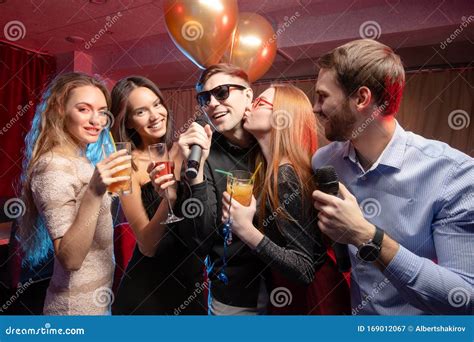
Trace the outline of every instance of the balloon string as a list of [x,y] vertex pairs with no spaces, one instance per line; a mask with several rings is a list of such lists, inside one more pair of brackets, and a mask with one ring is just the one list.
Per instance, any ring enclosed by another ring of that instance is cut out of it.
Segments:
[[229,59],[228,63],[232,63],[233,54],[234,48],[235,38],[236,32],[238,28],[238,26],[237,24],[233,31],[232,36],[231,42],[231,46],[230,50]]

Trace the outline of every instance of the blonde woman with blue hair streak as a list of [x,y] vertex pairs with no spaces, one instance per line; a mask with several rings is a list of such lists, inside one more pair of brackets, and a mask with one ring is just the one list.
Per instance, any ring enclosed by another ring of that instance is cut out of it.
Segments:
[[47,291],[43,312],[47,315],[103,315],[110,314],[114,266],[113,247],[113,229],[110,209],[111,199],[106,190],[108,185],[120,181],[129,180],[130,176],[112,177],[115,173],[131,165],[119,165],[130,158],[123,149],[102,160],[100,144],[109,137],[106,127],[110,96],[104,85],[93,77],[80,73],[68,73],[57,77],[50,85],[36,111],[31,128],[27,136],[22,178],[22,197],[26,207],[25,215],[20,220],[18,233],[26,260],[32,267],[41,264],[50,249],[54,249],[54,272]]

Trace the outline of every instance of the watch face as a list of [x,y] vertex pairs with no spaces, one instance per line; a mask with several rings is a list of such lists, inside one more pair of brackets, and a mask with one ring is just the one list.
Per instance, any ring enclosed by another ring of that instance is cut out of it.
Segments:
[[374,245],[364,245],[359,249],[358,254],[359,258],[367,262],[372,262],[376,261],[378,257],[381,249]]

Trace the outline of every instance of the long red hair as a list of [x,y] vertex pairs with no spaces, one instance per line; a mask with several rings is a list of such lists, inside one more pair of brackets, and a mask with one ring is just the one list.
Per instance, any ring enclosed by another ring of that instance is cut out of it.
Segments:
[[[270,86],[275,89],[272,118],[271,145],[271,159],[268,166],[263,154],[259,153],[256,158],[256,166],[260,161],[264,165],[257,174],[255,183],[256,193],[262,193],[259,220],[259,228],[262,229],[262,223],[265,216],[265,205],[268,198],[273,210],[279,208],[278,185],[278,171],[281,159],[286,158],[293,167],[298,178],[302,192],[299,197],[303,200],[310,198],[315,186],[311,166],[311,158],[317,148],[317,135],[316,131],[317,123],[310,100],[302,90],[290,84],[274,84]],[[287,216],[278,209],[277,214]]]

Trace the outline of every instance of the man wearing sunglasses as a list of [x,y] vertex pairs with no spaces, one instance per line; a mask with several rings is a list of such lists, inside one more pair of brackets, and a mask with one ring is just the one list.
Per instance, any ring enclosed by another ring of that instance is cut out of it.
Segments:
[[[227,171],[242,170],[253,171],[252,157],[258,146],[253,137],[242,128],[242,119],[245,113],[251,110],[253,95],[246,72],[230,64],[219,64],[210,67],[203,72],[196,86],[198,104],[207,117],[209,124],[204,127],[194,122],[187,131],[181,135],[178,143],[184,159],[189,159],[191,146],[196,144],[202,147],[201,167],[195,179],[187,180],[188,186],[183,186],[183,192],[177,206],[185,218],[179,225],[179,233],[192,249],[206,259],[210,283],[210,291],[209,312],[214,315],[254,315],[265,307],[267,299],[263,283],[264,265],[244,243],[234,236],[232,244],[224,244],[225,232],[221,221],[222,205],[222,194],[226,190],[227,176],[215,171],[218,169]],[[201,210],[198,215],[189,215],[187,207],[192,204],[197,205]],[[211,133],[210,124],[215,130]]]

